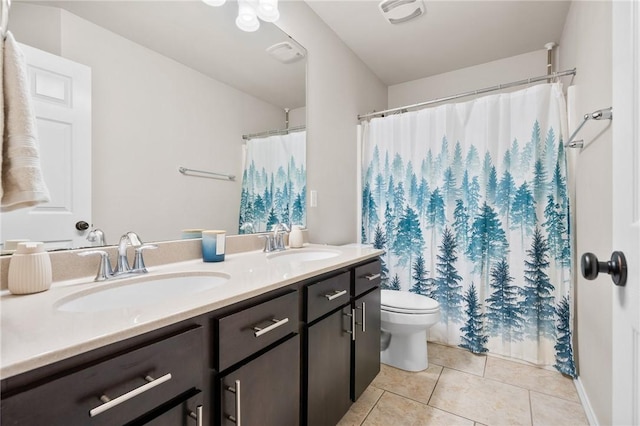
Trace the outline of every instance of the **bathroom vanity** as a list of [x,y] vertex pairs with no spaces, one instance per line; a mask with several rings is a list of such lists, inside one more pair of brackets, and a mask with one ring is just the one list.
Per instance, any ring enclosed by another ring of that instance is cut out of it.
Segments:
[[[270,256],[260,252],[232,255],[217,265],[193,261],[151,269],[150,277],[164,274],[206,276],[210,274],[230,277],[221,285],[183,298],[175,297],[154,304],[85,312],[59,310],[71,300],[102,292],[106,286],[127,286],[127,281],[89,284],[72,282],[44,293],[23,298],[2,294],[2,384],[1,421],[3,425],[138,424],[171,425],[335,425],[379,371],[380,329],[380,251],[368,248],[324,247]],[[17,312],[28,307],[38,320],[21,318]],[[32,332],[33,336],[20,336],[41,322]],[[323,251],[332,251],[331,258],[323,258]]]

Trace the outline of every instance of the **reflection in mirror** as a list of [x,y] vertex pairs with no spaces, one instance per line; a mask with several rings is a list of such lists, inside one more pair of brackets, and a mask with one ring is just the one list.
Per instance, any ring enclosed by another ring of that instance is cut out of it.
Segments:
[[[117,242],[120,235],[133,229],[145,241],[180,239],[184,229],[225,229],[230,234],[238,233],[243,170],[243,135],[305,125],[305,60],[283,63],[267,53],[268,48],[282,42],[304,53],[303,49],[273,24],[263,23],[257,32],[247,34],[235,27],[236,1],[215,9],[199,1],[15,1],[11,8],[9,28],[28,53],[62,59],[79,68],[79,77],[66,73],[64,61],[61,70],[30,66],[29,70],[37,118],[45,180],[56,195],[50,204],[15,219],[3,213],[1,235],[4,240],[23,238],[48,242],[49,248],[74,247]],[[74,124],[64,113],[56,119],[40,115],[51,107],[84,106],[85,124]],[[179,167],[235,176],[235,180],[206,178],[202,175],[179,173]],[[89,190],[85,209],[79,206],[83,201],[73,192],[84,183]],[[49,219],[36,223],[46,213],[67,218],[64,224]],[[87,92],[75,88],[74,83],[81,83],[87,75]],[[93,226],[80,231],[74,226],[82,220]],[[72,158],[84,148],[88,152],[83,159]],[[285,109],[290,109],[288,121],[285,125]],[[74,133],[85,126],[86,134]]]
[[305,226],[306,220],[304,207],[306,190],[306,146],[305,142],[306,132],[298,127],[282,134],[245,136],[247,140],[240,209],[240,233],[262,232],[272,230],[277,224],[285,224],[289,230],[292,225]]

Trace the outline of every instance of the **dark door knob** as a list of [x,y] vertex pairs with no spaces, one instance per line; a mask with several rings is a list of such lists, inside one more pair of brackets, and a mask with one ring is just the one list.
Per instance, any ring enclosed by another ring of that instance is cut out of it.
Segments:
[[618,251],[614,251],[611,256],[611,260],[604,262],[600,262],[594,253],[586,253],[582,255],[581,262],[581,272],[585,279],[593,280],[597,277],[599,273],[606,273],[610,275],[615,285],[622,286],[626,285],[627,275],[627,263],[623,252]]
[[89,224],[87,222],[83,221],[78,221],[77,223],[76,221],[75,228],[79,231],[83,231],[88,229],[89,228]]

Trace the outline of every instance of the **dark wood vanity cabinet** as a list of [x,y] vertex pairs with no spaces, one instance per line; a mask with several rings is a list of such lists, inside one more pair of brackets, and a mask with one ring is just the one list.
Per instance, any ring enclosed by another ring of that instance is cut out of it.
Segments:
[[[228,426],[239,424],[246,426],[335,425],[379,371],[380,317],[379,260],[343,268],[129,339],[2,380],[0,422],[4,425],[85,425]],[[106,403],[114,406],[97,414],[94,410]]]
[[305,319],[304,336],[304,373],[306,377],[304,384],[306,394],[303,419],[309,426],[334,426],[348,410],[352,402],[358,398],[380,371],[380,261],[374,261],[351,269],[343,273],[321,281],[309,284],[304,287],[304,315]]
[[[196,415],[201,404],[204,381],[202,356],[203,350],[203,327],[194,326],[176,334],[165,336],[161,339],[141,346],[137,345],[103,359],[92,360],[83,365],[50,376],[15,394],[3,395],[1,405],[1,425],[102,425],[133,424],[180,425],[187,423],[190,412],[186,412],[187,407]],[[180,419],[176,422],[171,422],[176,418]]]

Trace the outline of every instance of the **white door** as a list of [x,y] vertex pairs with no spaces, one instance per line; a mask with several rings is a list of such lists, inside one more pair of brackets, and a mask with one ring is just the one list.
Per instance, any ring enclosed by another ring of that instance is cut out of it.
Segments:
[[48,249],[87,246],[84,235],[88,232],[76,230],[75,224],[81,220],[91,224],[91,72],[90,68],[61,57],[24,45],[19,45],[26,56],[30,89],[35,111],[43,176],[51,196],[51,202],[32,208],[3,213],[0,222],[0,233],[2,240],[17,239],[26,239],[45,242]]
[[612,421],[614,425],[640,425],[639,409],[640,401],[640,193],[640,5],[637,1],[613,1],[613,11],[613,197],[613,250],[624,252],[628,265],[628,278],[625,287],[612,286],[613,304],[612,357],[613,361],[612,394]]

